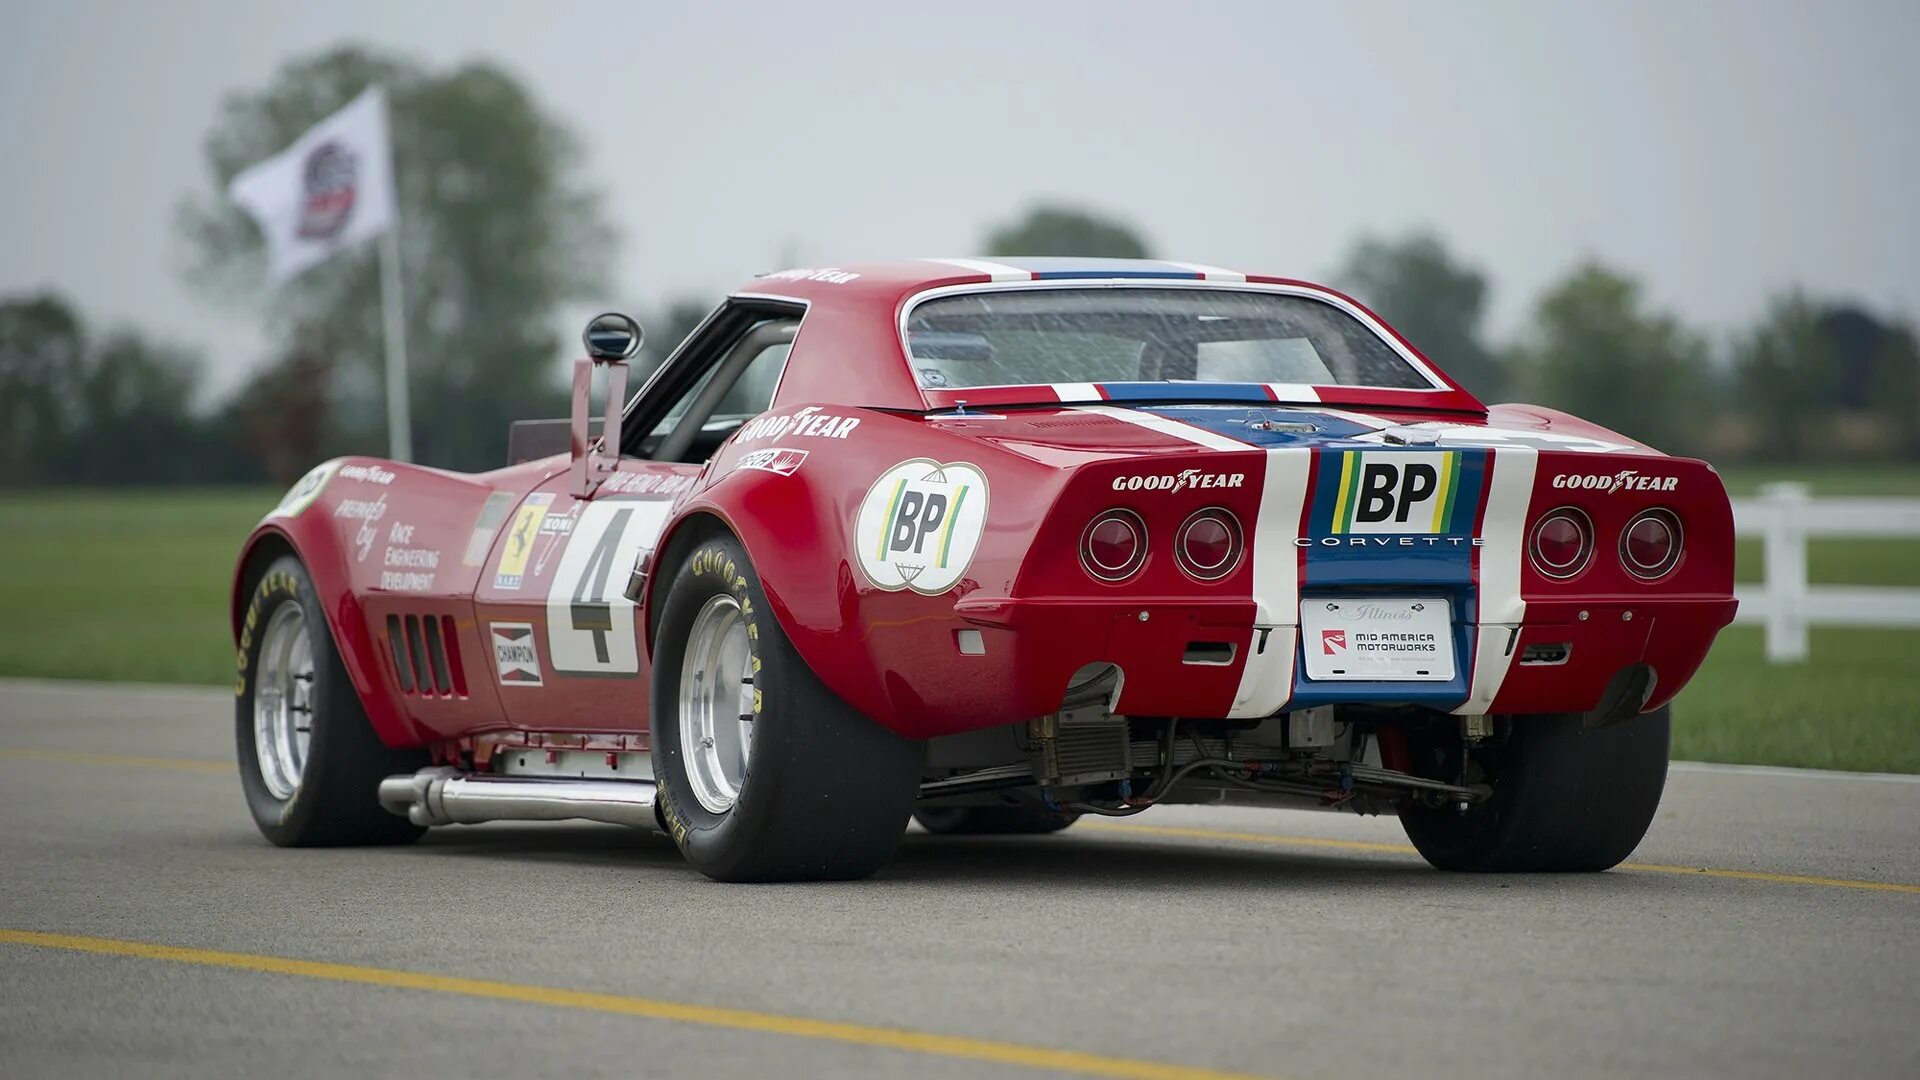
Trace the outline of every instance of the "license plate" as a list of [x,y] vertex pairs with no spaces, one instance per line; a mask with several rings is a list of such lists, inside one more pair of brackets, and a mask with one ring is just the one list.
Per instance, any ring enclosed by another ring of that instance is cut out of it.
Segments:
[[1449,601],[1443,598],[1314,598],[1301,601],[1301,625],[1307,677],[1314,680],[1367,680],[1446,681],[1455,677],[1455,654]]

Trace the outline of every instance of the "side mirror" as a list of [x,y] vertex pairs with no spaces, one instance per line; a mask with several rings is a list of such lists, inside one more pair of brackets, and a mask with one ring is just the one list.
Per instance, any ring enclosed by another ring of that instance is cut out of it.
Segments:
[[[625,403],[628,368],[626,361],[639,350],[645,335],[637,321],[623,314],[611,312],[592,318],[582,335],[588,356],[575,362],[573,379],[571,419],[572,493],[576,498],[587,498],[617,468],[622,435],[621,424]],[[598,442],[591,440],[590,398],[592,374],[595,367],[605,367],[605,416]]]
[[638,351],[644,341],[644,331],[637,321],[621,313],[609,312],[598,316],[590,321],[583,334],[583,339],[589,358],[601,363],[628,360]]

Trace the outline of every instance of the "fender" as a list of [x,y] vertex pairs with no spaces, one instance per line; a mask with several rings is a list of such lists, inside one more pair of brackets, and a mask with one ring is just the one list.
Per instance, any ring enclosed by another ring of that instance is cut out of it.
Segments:
[[[987,681],[927,680],[956,649],[954,631],[972,626],[954,610],[959,601],[975,591],[1007,596],[1028,552],[1033,518],[1049,506],[1069,475],[911,416],[838,408],[861,422],[847,440],[778,436],[766,441],[807,456],[785,474],[739,465],[743,454],[767,448],[762,441],[730,441],[717,452],[704,482],[665,529],[646,587],[647,646],[651,652],[656,601],[675,573],[702,521],[716,521],[735,534],[750,555],[776,618],[802,658],[828,688],[864,715],[903,735],[922,737],[976,726],[1005,707],[1004,687]],[[861,503],[888,468],[912,460],[972,464],[987,477],[988,510],[978,547],[957,584],[937,595],[876,587],[854,557],[853,531]]]
[[244,544],[235,566],[232,599],[232,629],[236,650],[240,647],[241,622],[253,585],[268,564],[284,551],[299,557],[313,583],[339,655],[374,731],[390,747],[413,747],[427,742],[432,736],[401,711],[393,697],[380,691],[387,676],[377,661],[378,650],[368,630],[368,620],[350,586],[344,548],[336,531],[328,527],[323,514],[280,516],[277,511],[257,525]]
[[[312,581],[339,654],[373,728],[383,741],[395,747],[419,746],[443,738],[446,731],[500,717],[498,694],[491,678],[465,678],[464,693],[405,695],[398,688],[391,658],[373,624],[392,614],[452,617],[455,637],[447,648],[469,658],[484,655],[471,600],[481,565],[466,557],[475,544],[489,549],[496,536],[478,536],[481,507],[491,499],[520,499],[539,465],[473,477],[369,458],[342,458],[323,463],[304,476],[250,534],[235,566],[231,611],[236,647],[251,586],[270,559],[288,550],[301,559]],[[394,561],[395,550],[410,561]]]

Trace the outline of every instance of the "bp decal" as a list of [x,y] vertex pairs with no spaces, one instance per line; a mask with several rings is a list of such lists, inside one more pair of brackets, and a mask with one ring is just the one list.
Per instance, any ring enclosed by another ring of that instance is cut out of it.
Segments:
[[928,459],[912,459],[884,471],[861,502],[856,522],[857,561],[868,579],[878,588],[891,591],[906,589],[937,596],[953,587],[966,572],[983,536],[989,501],[988,484],[982,471],[970,462],[941,463]]
[[1332,520],[1332,532],[1343,534],[1447,534],[1470,522],[1456,519],[1459,514],[1472,515],[1474,504],[1461,501],[1461,455],[1457,452],[1362,451],[1343,454]]

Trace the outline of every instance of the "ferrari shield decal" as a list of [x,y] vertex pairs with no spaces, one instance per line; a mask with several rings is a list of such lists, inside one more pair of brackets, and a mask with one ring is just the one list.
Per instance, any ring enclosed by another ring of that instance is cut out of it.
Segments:
[[554,497],[551,492],[538,492],[528,496],[519,509],[508,532],[494,581],[495,588],[503,590],[518,589],[522,586],[533,544]]
[[866,576],[876,587],[890,591],[906,589],[935,596],[953,587],[966,572],[983,536],[989,498],[984,472],[971,463],[941,463],[928,459],[911,459],[888,470],[879,477],[861,502],[856,521],[857,560]]

